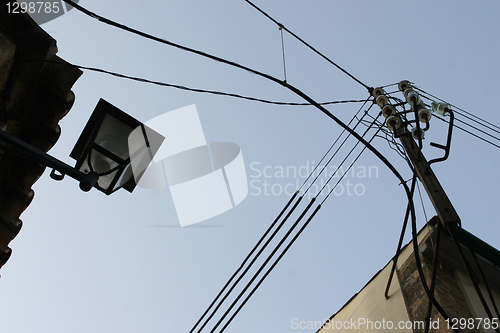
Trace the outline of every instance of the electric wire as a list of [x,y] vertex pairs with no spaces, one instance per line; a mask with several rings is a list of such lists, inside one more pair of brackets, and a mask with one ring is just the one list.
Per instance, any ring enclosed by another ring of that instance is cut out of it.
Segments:
[[[68,63],[64,63],[57,61],[45,60],[29,59],[23,61],[37,61],[73,67],[83,70],[91,71],[106,74],[124,79],[161,86],[174,88],[199,93],[205,93],[236,98],[269,104],[287,106],[311,106],[311,103],[303,103],[285,102],[273,101],[226,92],[187,87],[185,86],[146,79],[127,75],[98,68],[84,66]],[[341,100],[337,101],[333,101],[318,103],[321,105],[344,104],[351,103],[365,103],[365,100]]]
[[282,24],[277,21],[268,14],[254,4],[248,0],[244,0],[257,10],[265,16],[287,32],[306,46],[327,61],[336,67],[345,74],[361,85],[367,89],[370,94],[373,89],[362,82],[347,71],[334,62],[315,48],[298,36],[291,31]]
[[[421,193],[419,184],[417,182],[417,188],[419,195],[423,211],[424,215],[425,221],[429,221],[427,216],[423,200],[422,195]],[[432,241],[432,238],[431,239]]]
[[[500,127],[473,114],[465,110],[447,102],[417,87],[415,87],[413,88],[423,93],[428,95],[437,100],[444,103],[448,104],[454,108],[462,112],[479,120],[487,124],[500,130]],[[483,126],[487,127],[484,125],[483,125]]]
[[[401,248],[406,230],[407,227],[410,210],[409,204],[407,204],[405,215],[397,247],[396,253],[392,259],[393,263],[389,277],[386,287],[384,295],[387,300],[391,297],[388,295],[389,291],[397,264],[400,254]],[[410,187],[410,191],[413,196],[414,193],[415,186],[416,184],[417,176],[416,172],[414,172],[411,180],[412,182]]]
[[385,85],[380,86],[380,88],[384,88],[392,86],[398,86],[399,84],[399,82],[395,83],[393,83]]
[[[366,149],[366,145],[365,147],[363,147],[361,151],[351,163],[343,175],[339,179],[334,186],[333,186],[320,204],[321,205],[325,204],[324,203],[334,191],[340,182],[343,178],[350,170],[355,163]],[[341,163],[341,165],[343,164],[359,144],[359,140],[351,149],[344,159]],[[333,178],[333,175],[332,175],[319,192],[317,196],[319,196],[323,190]],[[376,119],[372,122],[372,126],[368,127],[363,134],[363,138],[368,132],[375,123],[376,125]],[[372,141],[377,135],[381,128],[382,127],[378,127],[378,129],[372,137],[368,142],[371,143]]]
[[[322,168],[321,172],[318,172],[316,176],[308,187],[304,193],[305,195],[315,183],[316,181],[327,167],[331,164],[330,163],[344,145],[350,137],[350,135],[348,135],[343,141],[332,155],[327,162]],[[353,128],[354,131],[356,129],[358,125],[362,123],[363,119],[368,113],[368,111],[365,111],[365,112],[361,119],[360,118],[358,122]],[[321,160],[313,171],[314,172],[320,164],[323,161]],[[357,113],[353,118],[353,119],[357,117]],[[369,108],[368,110],[374,105],[372,104]],[[343,134],[344,132],[340,133]]]
[[[323,156],[320,161],[305,180],[303,183],[268,229],[244,260],[240,266],[225,285],[213,301],[195,324],[191,331],[192,333],[221,296],[237,275],[244,267],[252,255],[257,249],[265,238],[273,228],[283,214],[294,199],[316,170],[321,163],[330,152],[345,132],[345,130],[343,130],[334,142]],[[199,331],[200,332],[220,307],[225,300],[250,268],[277,233],[283,224],[288,218],[289,214],[275,232],[266,243],[239,278],[219,303]],[[352,123],[363,107],[370,98],[370,96],[358,111],[353,117],[349,123],[349,125]],[[299,200],[308,192],[306,190]],[[298,203],[297,203],[292,210],[293,211]],[[357,123],[354,128],[360,123]]]
[[[300,191],[321,164],[322,162],[330,152],[346,131],[344,128],[337,138],[330,147],[317,164],[313,169],[312,171],[304,181],[298,190]],[[351,119],[347,125],[348,126],[350,126],[355,119],[358,119],[358,123],[352,128],[355,129],[362,120],[364,116],[360,119],[356,118],[366,104],[370,99],[370,97],[368,97],[363,104],[358,110],[356,113]],[[331,160],[331,157],[330,159],[319,174],[321,174],[325,169]],[[314,179],[312,183],[314,183],[316,179]],[[337,151],[340,149],[338,147]],[[305,191],[307,192],[309,188]],[[336,154],[335,152],[334,155]]]
[[319,204],[304,224],[279,256],[271,266],[251,292],[240,306],[225,325],[220,332],[223,332],[245,304],[248,300],[258,288],[273,269],[286,253],[296,240],[306,228],[322,206]]
[[[227,316],[240,299],[245,293],[272,258],[277,252],[287,239],[320,195],[322,191],[320,190],[301,214],[297,220],[283,237],[260,267],[237,297],[215,325],[210,332],[214,332]],[[299,235],[296,235],[289,244],[278,257],[268,270],[262,277],[233,314],[229,319],[220,332],[223,332],[230,323],[252,296],[272,270],[277,264],[295,241]],[[363,149],[354,161],[349,167],[345,173],[341,176],[336,185],[343,179],[354,163],[359,157],[365,149]],[[341,167],[359,143],[358,141],[341,163]],[[301,229],[300,228],[299,234],[301,233],[312,219],[313,215]],[[315,212],[321,207],[325,200],[324,199]],[[363,137],[368,131],[369,129],[363,133]],[[333,174],[329,180],[331,180],[334,176]],[[369,140],[372,141],[375,135]]]
[[483,280],[485,286],[489,295],[490,300],[495,310],[497,317],[497,319],[500,318],[500,313],[498,308],[494,297],[492,293],[483,270],[480,265],[477,257],[470,244],[467,239],[463,233],[461,226],[457,225],[456,229],[457,229],[460,236],[464,241],[468,249],[471,254]]
[[[477,128],[477,127],[455,117],[455,120],[464,124],[486,135],[499,141],[500,141],[500,138],[497,137],[489,133],[488,133],[481,129]],[[466,118],[492,131],[500,134],[500,131],[494,129],[484,124],[483,124],[476,120],[472,118],[467,116],[456,110],[455,109],[455,114],[457,114]],[[421,95],[423,97],[435,102],[436,101],[427,97],[428,96]]]
[[[414,89],[420,91],[420,96],[424,98],[433,102],[439,101],[447,104],[454,108],[455,112],[455,120],[475,130],[496,140],[500,141],[500,138],[485,131],[469,123],[458,118],[457,115],[461,116],[474,122],[496,133],[500,133],[496,128],[500,129],[500,127],[472,114],[437,97],[424,91],[420,88],[414,87]],[[498,148],[500,148],[500,146],[483,137],[468,130],[454,123],[454,127],[459,129],[477,138]],[[442,121],[449,123],[442,118],[434,114],[434,116]],[[476,118],[476,120],[466,115],[467,114]],[[478,119],[485,123],[482,123],[477,120]],[[461,112],[456,110],[461,110]]]
[[[478,284],[478,280],[470,264],[463,251],[462,247],[455,229],[458,228],[458,224],[446,225],[448,231],[452,238],[456,246],[459,255],[466,270],[483,307],[486,313],[490,320],[493,320],[493,316],[485,299],[482,293]],[[498,327],[494,328],[496,332],[500,333],[500,329]]]
[[474,126],[459,119],[457,119],[455,118],[457,122],[459,122],[468,126],[490,137],[498,141],[500,141],[500,138],[499,138],[484,131]]
[[[271,231],[284,213],[285,213],[287,209],[292,203],[299,193],[297,190],[295,193],[260,239],[230,278],[213,301],[195,324],[189,333],[192,333],[215,304],[240,271],[244,268],[246,263]],[[241,276],[216,307],[212,313],[198,331],[199,333],[205,327],[237,284],[249,269],[248,267]],[[277,230],[279,231],[288,218],[302,200],[302,195],[294,204],[289,212],[279,226]],[[260,255],[277,233],[276,230],[273,234],[249,265],[250,268],[255,261]]]
[[401,182],[408,200],[411,212],[412,227],[413,245],[416,265],[422,285],[426,293],[436,308],[441,314],[446,321],[449,317],[439,303],[431,293],[426,281],[418,254],[418,242],[417,238],[415,208],[412,197],[408,186],[399,172],[380,152],[357,133],[353,131],[343,122],[310,97],[297,88],[272,76],[227,60],[196,50],[155,37],[104,18],[93,13],[87,10],[70,0],[62,0],[68,3],[76,9],[91,17],[95,18],[103,22],[144,37],[162,43],[212,59],[237,68],[245,70],[279,84],[290,90],[310,103],[340,126],[348,131],[382,161]]
[[[380,127],[380,131],[384,134],[382,135],[384,136],[377,134],[377,137],[381,138],[387,141],[389,147],[393,150],[403,159],[411,166],[411,163],[408,158],[404,149],[401,144],[396,141],[394,137],[392,132],[391,132],[385,127],[385,123],[382,123],[378,121],[375,123]],[[369,126],[370,122],[368,121],[363,120],[362,123],[365,126]],[[369,118],[375,119],[372,115],[368,114]]]
[[[247,267],[222,299],[202,325],[198,332],[201,332],[203,329],[213,317],[226,299],[246,274],[274,238],[278,232],[282,227],[288,218],[295,209],[309,189],[309,187],[300,197],[298,202],[294,205],[292,209],[274,232],[252,260]],[[215,304],[233,279],[243,268],[248,260],[272,229],[286,209],[287,206],[290,205],[293,200],[292,198],[287,205],[282,211],[282,212],[258,242],[237,270],[226,284],[218,295],[195,325],[191,331],[192,332]],[[343,135],[345,131],[342,131],[334,142],[316,166],[311,172],[297,192],[295,193],[294,197],[297,195],[310,178],[315,172],[317,168]],[[356,114],[349,123],[350,125],[357,115],[362,109],[361,107]],[[340,148],[332,155],[335,156]],[[356,128],[359,122],[353,127]],[[339,146],[342,147],[345,141]],[[325,167],[326,167],[331,160],[331,157],[330,160]],[[312,183],[316,182],[315,178]]]
[[[488,140],[473,133],[455,124],[454,123],[454,127],[455,127],[485,142],[489,144],[498,148],[500,148],[500,145],[498,145]],[[447,120],[436,115],[433,116],[446,123],[450,123]]]
[[284,82],[287,82],[286,71],[285,51],[284,40],[283,27],[280,26],[279,28],[281,36],[282,52],[283,65],[284,75]]
[[[297,219],[278,244],[260,267],[258,270],[230,306],[215,325],[210,332],[213,333],[222,322],[246,291],[251,285],[255,280],[279,248],[289,236],[295,228],[315,202],[315,198],[313,198]],[[233,320],[236,315],[246,303],[248,300],[260,286],[263,281],[268,275],[276,265],[279,261],[277,260],[270,268],[261,279],[229,320],[220,332],[224,331],[227,326]],[[278,257],[281,259],[284,255],[284,253]],[[290,248],[291,244],[287,247],[288,250]],[[317,211],[321,206],[318,206]]]

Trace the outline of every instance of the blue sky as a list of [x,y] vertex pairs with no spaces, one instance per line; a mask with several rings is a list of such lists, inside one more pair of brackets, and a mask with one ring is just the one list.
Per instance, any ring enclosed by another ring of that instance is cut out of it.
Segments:
[[[34,186],[35,199],[21,217],[25,225],[11,245],[13,255],[0,274],[0,320],[5,332],[188,332],[290,197],[264,193],[264,180],[278,189],[305,179],[277,173],[282,168],[311,170],[341,132],[341,128],[318,110],[308,106],[280,106],[160,87],[86,71],[73,87],[77,99],[69,114],[61,121],[62,135],[50,153],[71,165],[75,162],[68,155],[100,97],[142,121],[195,103],[207,141],[235,142],[241,147],[249,182],[254,181],[247,198],[234,209],[190,228],[180,228],[169,191],[138,189],[131,194],[122,190],[108,197],[96,190],[84,194],[71,178],[55,183],[46,172]],[[375,87],[410,80],[420,88],[494,124],[500,124],[497,103],[500,50],[499,1],[489,1],[263,1],[254,3],[369,86]],[[322,320],[334,313],[393,257],[406,207],[405,193],[389,170],[371,152],[365,152],[356,164],[356,170],[378,170],[370,176],[349,175],[345,181],[365,191],[332,195],[305,231],[228,328],[227,332],[291,332],[291,320]],[[121,31],[74,11],[41,26],[58,41],[59,56],[71,63],[196,88],[222,91],[277,101],[304,102],[298,97],[278,85],[244,71]],[[283,79],[281,39],[278,28],[244,1],[156,1],[132,2],[81,0],[79,4],[108,18],[168,40],[225,58]],[[433,168],[462,220],[464,228],[495,247],[500,248],[498,216],[498,149],[455,129],[450,158]],[[319,102],[368,98],[367,90],[285,33],[287,80]],[[434,119],[423,149],[428,159],[441,156],[442,152],[428,145],[430,141],[445,143],[446,128]],[[374,139],[375,145],[408,180],[412,176],[404,161],[380,138]],[[328,110],[346,122],[359,110],[360,104],[328,105]],[[421,202],[416,195],[418,228],[426,223]],[[434,216],[434,209],[423,193],[427,218]],[[345,143],[349,150],[355,141]]]

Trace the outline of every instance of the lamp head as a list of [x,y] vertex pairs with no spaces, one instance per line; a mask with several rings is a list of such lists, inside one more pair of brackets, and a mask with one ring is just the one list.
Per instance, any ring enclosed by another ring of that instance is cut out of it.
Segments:
[[[164,139],[160,134],[146,127],[139,121],[104,100],[100,99],[95,109],[70,155],[77,161],[75,167],[85,173],[96,172],[99,177],[95,187],[99,190],[109,195],[122,187],[131,193],[142,175],[134,175],[132,171],[129,144],[129,137],[132,132],[143,134],[143,146],[138,149],[147,150],[148,154],[140,154],[140,158],[149,160],[140,162],[148,166]],[[137,146],[133,150],[138,151]]]

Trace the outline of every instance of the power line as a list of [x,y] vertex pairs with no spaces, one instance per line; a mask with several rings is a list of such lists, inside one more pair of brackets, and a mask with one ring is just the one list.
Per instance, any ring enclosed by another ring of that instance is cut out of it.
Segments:
[[[330,196],[334,191],[338,185],[345,176],[350,170],[355,163],[366,149],[364,146],[357,156],[351,163],[347,169],[328,193],[321,203],[319,204],[321,205],[325,204],[324,203]],[[343,164],[355,149],[358,145],[360,142],[358,141],[351,149],[344,159],[341,163],[342,166]],[[374,120],[368,127],[363,134],[363,138],[365,136],[372,127],[372,126],[376,124],[377,119],[374,119]],[[318,196],[333,178],[333,174],[324,185],[322,189],[319,191]],[[372,140],[376,137],[378,133],[381,129],[381,127],[378,128],[378,129],[372,137],[368,142],[371,143]]]
[[[51,63],[59,65],[74,67],[83,70],[87,70],[110,75],[121,78],[165,87],[169,87],[199,93],[205,93],[236,98],[253,101],[269,104],[287,106],[310,106],[313,104],[307,103],[281,102],[277,101],[273,101],[226,92],[187,87],[185,86],[157,81],[127,75],[98,68],[90,67],[67,63],[57,62],[59,61],[42,60],[30,59],[24,61],[37,61]],[[322,105],[345,104],[350,103],[365,103],[367,100],[341,100],[337,101],[333,101],[318,103]]]
[[[459,111],[455,110],[455,114],[463,117],[472,121],[477,124],[481,125],[489,130],[497,133],[500,134],[500,131],[497,130],[468,116]],[[500,139],[499,138],[480,129],[466,122],[455,117],[457,121],[462,123],[490,137],[500,141]],[[424,95],[420,95],[423,97],[431,101],[435,102],[437,101]],[[498,127],[497,126],[486,121],[485,122],[489,124],[490,124],[494,127]],[[457,107],[453,106],[454,109],[457,109]],[[443,101],[444,103],[448,104],[450,103],[447,103]],[[477,118],[480,119],[482,118]]]
[[[473,114],[467,111],[449,103],[419,88],[414,87],[416,88],[415,89],[421,92],[430,96],[436,100],[448,104],[454,108],[458,110],[487,124],[500,130],[500,127]],[[471,120],[472,120],[481,125],[499,133],[499,132],[485,125],[480,123],[477,121],[470,118],[463,114],[460,114],[463,116]],[[426,97],[427,98],[431,100],[433,99]],[[456,111],[456,113],[461,113],[457,111]]]
[[[222,328],[220,333],[222,333],[252,296],[275,267],[309,224],[328,197],[332,192],[330,191],[326,198],[318,205],[309,218],[299,230],[270,267],[261,278]],[[298,218],[271,253],[242,291],[220,319],[211,331],[212,333],[218,327],[250,286],[269,262],[293,231],[312,206],[323,190],[320,190],[316,196],[311,201]],[[348,172],[367,147],[364,147],[353,162],[351,164],[347,170]],[[341,163],[341,166],[350,155],[360,142],[358,141]],[[335,186],[337,186],[347,173],[346,171],[340,178]],[[372,141],[376,134],[376,132],[369,141],[370,143]],[[371,126],[363,134],[363,136],[367,134]],[[333,174],[329,180],[329,181],[333,178]],[[372,125],[376,123],[373,121]]]
[[[306,190],[304,194],[307,193],[312,186],[334,158],[350,137],[350,135],[348,135],[332,155],[327,162],[320,172],[318,172],[316,176]],[[316,166],[309,176],[306,180],[307,181],[311,175],[313,175],[316,170],[320,165],[320,164],[329,152],[333,147],[333,145],[332,145],[325,155]],[[358,121],[358,122],[353,128],[353,130],[355,130],[359,124],[363,123],[363,118],[368,114],[367,110],[363,115]],[[360,112],[362,108],[360,108],[353,118],[349,124],[355,119],[357,119],[357,116],[359,112]],[[334,143],[335,144],[340,138],[343,135],[345,131],[342,131],[338,138],[337,139]],[[305,181],[304,183],[301,187],[301,189],[304,184],[305,186]],[[373,103],[370,107],[370,109],[373,105]]]
[[474,126],[459,119],[456,119],[457,121],[474,129],[490,137],[499,141],[500,141],[500,138],[499,138],[484,131]]
[[[455,124],[453,126],[475,137],[498,148],[500,148],[500,145],[498,145],[490,141],[475,134]],[[436,115],[433,115],[437,118],[446,123],[448,123],[448,121]]]
[[[271,231],[281,217],[292,203],[303,187],[314,173],[324,159],[330,152],[343,135],[345,131],[342,131],[334,142],[321,159],[320,161],[312,171],[278,216],[260,239],[225,285],[193,327],[190,332],[192,333],[215,304],[237,275],[244,267],[253,254]],[[299,198],[297,202],[292,207],[284,219],[259,251],[240,276],[231,287],[215,308],[202,325],[198,331],[199,333],[204,328],[213,317],[236,286],[242,279],[267,247],[293,212],[309,189],[309,187]],[[362,109],[365,104],[364,104],[353,117],[349,123],[349,125],[355,120],[357,115]],[[354,126],[354,130],[359,125],[360,121]],[[340,148],[332,155],[335,156]],[[344,141],[340,146],[341,146],[346,142]],[[316,182],[315,178],[312,183]],[[326,165],[332,160],[330,159]],[[365,103],[370,99],[368,98]]]
[[328,62],[336,67],[355,81],[367,89],[371,95],[373,88],[368,86],[355,77],[347,71],[341,67],[315,48],[298,36],[291,31],[282,24],[277,21],[268,14],[254,4],[248,0],[244,0],[257,10],[265,16],[276,24],[282,29],[286,31],[291,35],[309,48]]
[[[219,320],[215,326],[211,331],[212,332],[218,327],[236,304],[238,301],[244,294],[269,262],[279,249],[284,242],[289,236],[294,229],[307,211],[311,207],[312,201],[303,213],[302,213],[300,218],[296,221],[272,252],[247,284],[224,314]],[[285,221],[284,220],[278,228],[253,260],[236,282],[209,317],[202,326],[198,332],[202,330],[220,307],[224,301],[225,301],[236,285],[243,277],[248,271],[253,264],[260,255],[264,249],[274,237],[281,227]],[[272,268],[271,268],[252,291],[251,293],[240,306],[236,312],[231,318],[221,331],[222,332],[229,323],[253,294],[260,285]],[[359,140],[354,147],[344,159],[341,163],[341,166],[345,162],[347,158],[359,144]],[[322,159],[322,161],[335,144],[341,137],[343,133],[343,131],[337,139],[334,144],[330,148]],[[206,314],[209,309],[208,308],[202,317],[195,325],[191,331],[192,333],[196,326],[200,323],[200,321]],[[288,213],[287,218],[288,218],[298,204],[300,202],[297,202],[292,209],[292,211]],[[348,172],[350,169],[361,154],[361,152],[354,161],[347,170]],[[282,215],[284,211],[291,204],[293,197],[284,209],[280,215]],[[215,301],[209,306],[210,309],[213,306],[216,300],[220,297],[221,293],[220,292]],[[315,168],[308,177],[305,182],[306,183],[309,178],[315,172],[316,168]],[[339,182],[344,178],[347,173],[346,171],[340,178]],[[361,110],[361,108],[356,115],[352,118],[351,122],[355,119],[357,115]],[[280,259],[277,259],[272,267],[274,267]],[[321,194],[320,190],[313,201]],[[354,128],[356,128],[358,124],[362,121],[360,119]],[[332,157],[336,155],[339,149],[338,148]],[[325,167],[329,164],[332,159],[331,157]],[[375,124],[376,120],[375,118],[371,125]],[[251,254],[243,261],[246,262]],[[363,136],[367,133],[371,126],[365,132]],[[313,184],[316,181],[317,177],[313,180]],[[235,274],[234,273],[230,280],[234,278]],[[329,181],[332,179],[333,175],[332,174]],[[243,263],[239,270],[243,267]],[[223,289],[227,288],[227,284]],[[345,143],[345,139],[344,141],[341,146]],[[301,195],[300,199],[304,197]],[[306,190],[304,194],[308,192]],[[261,242],[262,238],[261,239],[258,244]],[[298,192],[293,196],[297,195]],[[367,113],[365,111],[365,116]]]

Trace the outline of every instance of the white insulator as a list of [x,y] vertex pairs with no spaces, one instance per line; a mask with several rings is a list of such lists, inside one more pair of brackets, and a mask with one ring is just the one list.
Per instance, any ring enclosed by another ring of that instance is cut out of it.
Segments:
[[376,88],[372,91],[372,95],[376,98],[381,95],[384,95],[385,93],[384,89],[379,87],[380,88]]
[[411,87],[411,85],[409,81],[405,80],[401,81],[398,85],[398,89],[402,92],[403,92],[407,89]]
[[[413,127],[415,128],[412,128],[411,132],[414,139],[418,140],[419,138],[417,130],[417,127]],[[425,132],[421,127],[420,129],[420,136],[422,140],[425,138]]]
[[385,118],[387,118],[396,114],[396,109],[391,105],[387,105],[382,109],[382,113]]
[[417,106],[421,102],[420,97],[413,89],[409,88],[410,89],[406,89],[404,93],[408,104],[410,104],[413,108],[413,105],[411,101],[412,98],[415,97]]
[[447,113],[446,109],[450,109],[450,105],[446,103],[439,103],[433,102],[432,105],[432,111],[433,111],[443,116],[447,114]]
[[380,95],[376,98],[376,102],[379,107],[382,108],[388,104],[388,98],[384,95]]
[[386,125],[389,130],[393,131],[401,126],[401,121],[399,117],[393,116],[391,116],[386,119]]
[[420,111],[419,109],[418,115],[420,122],[426,123],[430,121],[431,117],[431,113],[430,110],[426,109],[421,109]]

